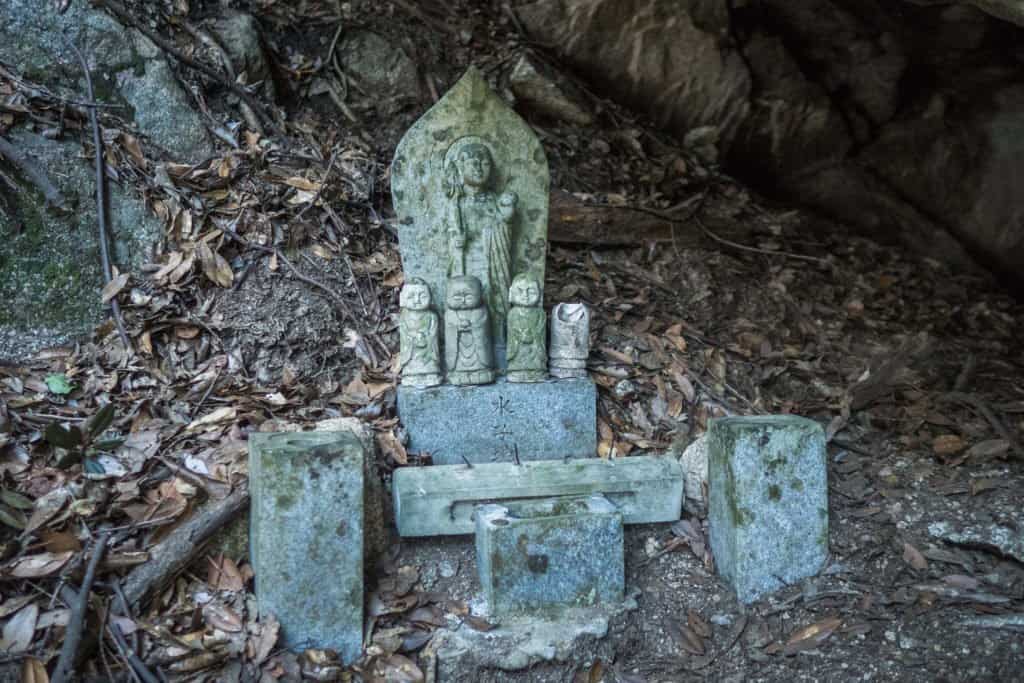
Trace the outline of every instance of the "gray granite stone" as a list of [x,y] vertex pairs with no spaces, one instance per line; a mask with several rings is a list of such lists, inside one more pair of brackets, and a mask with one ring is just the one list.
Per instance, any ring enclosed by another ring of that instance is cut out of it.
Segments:
[[596,389],[590,379],[553,380],[535,383],[509,383],[500,378],[497,383],[473,386],[446,385],[427,388],[400,386],[397,393],[399,416],[409,435],[409,450],[419,453],[430,452],[435,464],[453,464],[493,462],[512,462],[517,451],[520,461],[593,457],[596,453]]
[[486,505],[478,508],[476,518],[476,553],[480,581],[491,614],[498,616],[513,613],[556,612],[568,607],[583,607],[623,600],[624,586],[624,559],[622,515],[610,501],[599,495],[582,498],[555,498],[504,505]]
[[558,496],[603,495],[617,507],[627,525],[677,521],[680,516],[683,493],[683,472],[675,458],[658,456],[635,456],[612,460],[585,458],[565,462],[553,460],[526,462],[519,466],[512,463],[481,464],[470,467],[463,465],[400,468],[393,473],[393,492],[396,526],[403,537],[467,534],[475,532],[474,511],[479,504],[515,504],[526,500]]
[[472,68],[407,131],[397,148],[391,170],[392,197],[399,226],[399,243],[405,277],[425,279],[443,319],[448,277],[460,275],[475,276],[481,281],[489,311],[496,362],[503,368],[508,289],[513,277],[527,272],[543,284],[546,250],[549,183],[548,162],[539,140],[527,124],[493,92],[476,69]]
[[713,420],[707,434],[709,479],[709,527],[710,543],[718,571],[733,588],[741,602],[749,603],[768,593],[818,572],[825,562],[828,552],[828,504],[825,439],[822,427],[812,420],[792,415],[735,417]]
[[257,433],[250,436],[251,558],[255,574],[255,591],[260,615],[272,614],[280,621],[284,646],[296,651],[308,648],[330,648],[336,650],[344,662],[352,662],[362,651],[363,605],[364,448],[356,436],[347,432],[295,432],[291,433]]

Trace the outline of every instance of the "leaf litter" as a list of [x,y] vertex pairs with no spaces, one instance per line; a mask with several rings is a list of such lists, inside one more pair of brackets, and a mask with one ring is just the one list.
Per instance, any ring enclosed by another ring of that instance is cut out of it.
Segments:
[[[0,367],[0,500],[3,639],[23,681],[44,681],[60,647],[65,609],[47,596],[64,583],[79,584],[89,550],[101,528],[115,533],[100,572],[106,586],[94,596],[145,664],[177,680],[362,676],[369,680],[424,680],[432,630],[459,623],[483,632],[500,626],[471,610],[472,570],[442,581],[427,571],[443,549],[412,543],[375,572],[368,601],[371,626],[365,657],[345,672],[331,652],[284,653],[278,646],[280,626],[272,616],[256,619],[251,570],[243,551],[201,554],[144,609],[121,614],[116,596],[119,577],[139,566],[177,525],[246,483],[246,438],[255,431],[353,415],[373,426],[385,477],[396,467],[428,463],[430,454],[409,453],[394,413],[397,290],[403,284],[385,171],[395,142],[430,101],[406,101],[395,116],[357,88],[349,93],[357,121],[338,126],[335,105],[310,89],[340,17],[400,36],[432,86],[450,83],[471,60],[500,81],[511,55],[524,47],[506,14],[459,1],[444,10],[471,38],[438,64],[426,30],[371,3],[260,3],[257,10],[299,107],[289,115],[288,140],[263,136],[211,82],[193,81],[195,95],[227,128],[241,131],[240,144],[192,167],[174,162],[113,111],[102,111],[110,174],[145,198],[166,229],[153,261],[134,273],[119,273],[99,296],[120,301],[134,352],[126,353],[108,321],[84,344],[42,353],[21,367]],[[1019,656],[1007,643],[1024,613],[1024,575],[996,531],[1024,525],[1014,495],[1022,482],[1021,307],[986,278],[908,256],[802,214],[772,209],[676,142],[608,102],[591,102],[604,112],[589,129],[524,114],[543,134],[557,183],[581,202],[663,212],[696,196],[706,225],[743,224],[751,239],[820,258],[807,263],[710,244],[682,247],[666,242],[611,247],[552,244],[544,304],[581,299],[593,308],[591,374],[599,388],[599,456],[611,458],[680,448],[703,433],[714,416],[771,412],[799,412],[829,425],[833,559],[823,575],[742,610],[714,578],[705,520],[689,517],[671,527],[628,530],[627,580],[642,591],[634,626],[645,644],[633,648],[623,633],[613,669],[622,680],[651,680],[685,670],[779,678],[832,676],[846,664],[860,671],[869,652],[875,675],[911,677],[902,657],[920,657],[920,681],[970,653],[977,678],[1000,677]],[[86,117],[38,90],[24,90],[3,71],[0,86],[11,99],[0,128],[17,123],[79,134]],[[175,2],[142,19],[164,25],[213,16],[203,2]],[[105,637],[89,666],[126,666],[112,638]],[[581,651],[579,668],[589,679],[612,671]],[[928,535],[928,523],[964,524],[971,532]],[[201,60],[210,49],[171,32]],[[286,30],[301,23],[312,42]],[[696,227],[680,220],[679,235]]]

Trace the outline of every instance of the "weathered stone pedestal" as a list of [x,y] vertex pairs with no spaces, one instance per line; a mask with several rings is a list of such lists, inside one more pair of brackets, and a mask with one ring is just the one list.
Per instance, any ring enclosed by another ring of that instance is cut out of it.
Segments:
[[590,378],[511,384],[501,379],[493,384],[470,386],[445,385],[427,388],[398,387],[398,414],[410,437],[409,449],[414,452],[430,452],[436,465],[496,462],[512,462],[516,452],[520,461],[595,457],[596,449],[596,389]]
[[583,607],[622,601],[624,586],[623,525],[621,513],[603,496],[592,496],[584,498],[558,498],[507,505],[488,505],[478,508],[476,518],[476,550],[480,581],[492,615],[527,612],[557,613],[567,607]]
[[294,432],[290,433],[257,433],[250,436],[250,472],[251,510],[250,553],[255,575],[255,590],[260,615],[273,614],[280,622],[283,643],[291,650],[334,648],[346,663],[356,659],[362,650],[363,607],[364,501],[364,449],[358,438],[347,432]]
[[511,505],[547,497],[602,495],[614,504],[627,524],[670,522],[680,518],[683,492],[683,473],[675,458],[654,456],[638,456],[614,460],[587,458],[569,461],[536,461],[521,464],[507,463],[400,468],[394,472],[393,493],[396,524],[402,537],[466,534],[475,533],[474,514],[478,506],[490,504]]
[[816,574],[824,564],[828,553],[828,508],[825,441],[823,428],[813,420],[789,415],[724,418],[712,421],[708,434],[709,480],[709,527],[710,543],[719,573],[732,586],[741,602],[747,603],[802,578]]

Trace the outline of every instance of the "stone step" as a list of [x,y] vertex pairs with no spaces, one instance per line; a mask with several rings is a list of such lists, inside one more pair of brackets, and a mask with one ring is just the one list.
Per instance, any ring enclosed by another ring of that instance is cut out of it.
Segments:
[[407,537],[464,534],[474,534],[474,511],[477,506],[485,504],[505,504],[551,497],[602,494],[621,511],[624,523],[631,524],[675,521],[680,517],[683,488],[683,475],[679,463],[673,458],[654,456],[638,456],[612,460],[590,458],[567,461],[534,461],[521,464],[503,463],[400,468],[394,472],[393,491],[396,523],[400,534]]
[[273,613],[281,625],[283,645],[297,652],[309,648],[336,650],[344,662],[351,662],[361,653],[364,597],[364,449],[358,437],[348,432],[296,432],[288,433],[257,433],[250,436],[250,479],[251,501],[250,553],[255,575],[255,591],[260,617]]
[[500,616],[517,613],[556,613],[568,608],[620,602],[624,591],[624,555],[622,514],[604,496],[594,495],[587,497],[571,497],[479,507],[476,518],[476,555],[480,581],[491,615]]

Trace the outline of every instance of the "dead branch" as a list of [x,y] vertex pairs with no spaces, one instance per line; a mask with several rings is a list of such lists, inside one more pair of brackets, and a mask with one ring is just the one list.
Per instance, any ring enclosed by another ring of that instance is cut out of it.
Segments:
[[941,397],[945,400],[956,401],[973,409],[989,422],[998,435],[1010,444],[1011,449],[1018,459],[1024,459],[1024,449],[1007,427],[1003,423],[991,408],[984,401],[974,394],[955,392],[950,392]]
[[18,152],[14,145],[0,135],[0,156],[5,158],[16,167],[42,192],[47,203],[60,209],[66,209],[66,202],[61,192],[55,187],[46,174]]
[[142,609],[148,600],[190,564],[203,550],[213,535],[236,517],[249,504],[249,492],[247,484],[239,487],[226,498],[208,504],[191,518],[176,529],[158,545],[151,549],[152,559],[134,570],[125,580],[124,591],[129,607],[138,610]]
[[[88,110],[94,145],[96,185],[96,197],[99,233],[99,242],[104,285],[110,282],[113,278],[109,252],[108,235],[108,206],[106,194],[106,178],[104,156],[104,148],[95,107],[89,105]],[[133,350],[125,328],[118,301],[114,296],[109,303],[118,332],[127,354],[131,355]],[[71,46],[83,71],[87,88],[87,95],[90,102],[96,101],[90,70],[84,56],[73,42]]]
[[83,629],[93,582],[94,582],[98,565],[103,556],[110,537],[110,532],[104,532],[99,536],[94,545],[87,569],[76,601],[72,601],[72,609],[59,659],[52,678],[53,683],[63,683],[73,675],[75,663],[81,641]]

